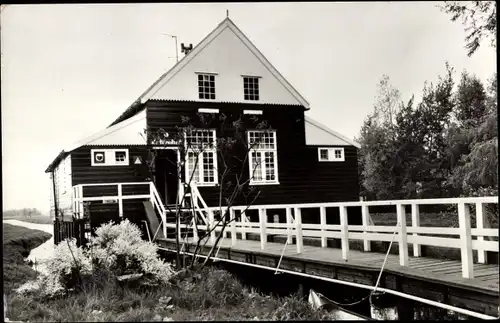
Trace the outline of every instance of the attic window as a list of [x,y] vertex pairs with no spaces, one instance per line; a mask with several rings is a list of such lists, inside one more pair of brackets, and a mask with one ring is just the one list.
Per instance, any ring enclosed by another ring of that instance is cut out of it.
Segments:
[[259,100],[259,78],[257,77],[245,77],[244,75],[243,79],[244,91],[244,100],[248,100],[257,101]]
[[211,74],[198,74],[198,80],[199,98],[202,99],[210,99],[214,100],[216,98],[215,95],[215,75]]
[[118,164],[123,164],[126,160],[126,151],[115,151],[115,162]]
[[338,162],[345,161],[344,150],[344,148],[318,148],[318,160],[324,162],[332,161],[334,162]]

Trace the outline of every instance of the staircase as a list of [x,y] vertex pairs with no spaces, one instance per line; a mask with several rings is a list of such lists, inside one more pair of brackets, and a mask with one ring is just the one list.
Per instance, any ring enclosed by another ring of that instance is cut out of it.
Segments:
[[[144,202],[149,227],[152,232],[152,237],[157,233],[155,238],[171,238],[175,237],[176,231],[176,215],[180,214],[180,226],[179,228],[181,240],[187,237],[191,238],[196,236],[202,234],[204,230],[200,230],[197,235],[196,230],[193,224],[195,221],[197,225],[206,225],[208,222],[205,215],[207,211],[202,209],[209,208],[202,198],[198,189],[194,184],[184,184],[178,194],[178,199],[177,204],[169,204],[163,205],[163,201],[161,200],[154,184],[151,182],[151,201]],[[165,219],[167,226],[165,227],[162,219]]]

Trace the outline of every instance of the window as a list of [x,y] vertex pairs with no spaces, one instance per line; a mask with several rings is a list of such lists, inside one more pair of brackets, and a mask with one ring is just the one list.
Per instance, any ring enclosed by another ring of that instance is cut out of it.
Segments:
[[125,166],[129,165],[129,154],[128,149],[91,149],[91,166]]
[[345,161],[344,150],[344,148],[318,148],[318,157],[319,161]]
[[198,185],[214,185],[218,183],[217,173],[216,134],[215,130],[210,129],[208,130],[197,130],[186,133],[185,145],[187,153],[186,163],[185,168],[186,174],[185,182],[189,182],[189,180]]
[[259,100],[259,78],[257,77],[243,77],[244,93],[244,99],[247,100],[251,100],[255,101]]
[[210,99],[214,100],[216,98],[215,95],[215,75],[207,74],[198,74],[198,80],[199,98],[202,99]]
[[261,131],[248,131],[248,141],[250,150],[249,169],[251,179],[249,184],[278,184],[277,146],[276,135],[276,131],[263,130]]

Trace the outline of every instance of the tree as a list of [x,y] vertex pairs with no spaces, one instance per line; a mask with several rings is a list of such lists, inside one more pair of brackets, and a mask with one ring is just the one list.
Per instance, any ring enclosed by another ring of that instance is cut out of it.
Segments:
[[444,6],[440,5],[438,7],[443,11],[452,16],[451,19],[453,22],[460,18],[462,19],[462,23],[465,27],[467,34],[465,38],[467,53],[470,56],[475,53],[484,39],[490,39],[490,43],[492,47],[496,48],[496,31],[497,27],[496,14],[496,1],[445,1]]
[[486,104],[487,96],[482,82],[474,75],[470,75],[466,70],[462,72],[461,80],[459,84],[455,95],[456,105],[454,109],[454,114],[460,126],[465,127],[477,127],[481,122],[486,112]]
[[[149,154],[147,164],[150,180],[154,175],[154,165],[159,151],[158,146],[173,145],[178,147],[181,156],[180,160],[168,160],[178,167],[177,178],[186,183],[186,189],[182,195],[178,197],[175,210],[168,207],[168,213],[175,215],[176,223],[176,233],[177,267],[180,268],[180,252],[182,248],[179,234],[181,222],[185,224],[185,231],[192,230],[198,235],[198,239],[189,269],[195,265],[196,255],[201,248],[205,247],[211,235],[215,234],[216,238],[202,266],[206,264],[213,254],[221,240],[227,227],[236,218],[231,218],[231,208],[236,205],[245,205],[246,207],[241,213],[240,217],[246,216],[245,213],[261,193],[253,187],[248,187],[251,177],[256,176],[261,162],[256,160],[257,154],[252,151],[256,146],[264,143],[264,138],[270,129],[265,121],[261,120],[256,116],[236,116],[223,114],[217,115],[199,113],[195,118],[183,117],[180,126],[176,127],[175,134],[167,140],[166,132],[162,129],[146,129],[145,133],[149,146],[148,150]],[[214,150],[217,160],[217,167],[212,171],[218,174],[218,210],[215,212],[204,209],[197,208],[194,195],[197,191],[196,182],[198,176],[205,176],[205,167],[200,174],[200,156],[209,153]],[[216,140],[208,140],[209,135],[193,135],[202,130],[217,128],[218,132]],[[246,139],[246,132],[248,128],[262,130],[258,136],[251,138],[250,143]],[[247,166],[250,158],[253,158],[253,169],[247,172]],[[199,224],[203,225],[214,224],[207,230],[199,230]],[[189,196],[189,210],[182,208]],[[187,166],[189,176],[183,177],[182,172]],[[267,174],[258,173],[263,177]],[[215,219],[214,223],[210,219]]]
[[375,101],[373,112],[367,118],[364,123],[360,132],[360,137],[356,140],[360,143],[361,147],[358,153],[358,166],[360,177],[361,194],[370,199],[390,199],[394,197],[395,188],[398,182],[398,175],[395,176],[395,149],[394,145],[395,141],[395,120],[400,99],[400,92],[390,84],[390,80],[387,75],[383,75],[377,87],[377,94]]

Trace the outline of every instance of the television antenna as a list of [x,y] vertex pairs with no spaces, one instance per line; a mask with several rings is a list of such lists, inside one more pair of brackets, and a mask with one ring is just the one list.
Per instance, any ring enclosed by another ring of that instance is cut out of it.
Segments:
[[178,59],[178,47],[177,36],[164,33],[161,34],[168,36],[169,36],[175,39],[176,49],[176,62],[180,61]]

